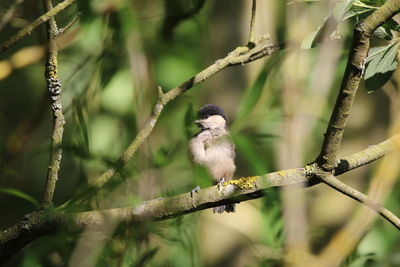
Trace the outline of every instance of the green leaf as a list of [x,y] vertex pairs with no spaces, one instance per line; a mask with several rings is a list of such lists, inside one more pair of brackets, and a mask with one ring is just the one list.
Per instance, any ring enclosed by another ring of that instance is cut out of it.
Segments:
[[168,162],[169,157],[168,156],[168,150],[166,148],[162,147],[155,153],[154,152],[153,159],[154,163],[156,167],[161,167],[167,164]]
[[384,85],[386,84],[386,83],[391,77],[394,71],[390,71],[383,74],[382,73],[378,73],[376,74],[372,77],[366,80],[365,81],[366,90],[369,92],[372,92],[380,88]]
[[307,35],[302,41],[301,45],[301,49],[309,49],[313,47],[313,43],[315,38],[319,32],[319,28],[318,30],[312,32]]
[[368,63],[366,67],[365,74],[364,78],[366,83],[366,87],[368,91],[373,91],[381,87],[390,79],[391,75],[396,68],[398,64],[396,60],[398,50],[400,43],[395,43],[384,47],[377,47],[369,50],[369,54],[366,61]]
[[336,4],[333,10],[333,15],[337,22],[340,22],[344,20],[344,18],[349,16],[349,13],[354,1],[356,0],[344,0],[346,1],[341,1]]
[[143,253],[142,254],[138,260],[133,266],[138,266],[136,267],[142,266],[146,266],[149,261],[154,257],[159,250],[159,247],[156,247],[149,249]]
[[360,0],[360,2],[361,2],[368,5],[377,7],[382,6],[385,2],[387,0]]
[[264,86],[270,73],[273,68],[277,68],[277,64],[279,64],[282,53],[276,53],[271,56],[269,61],[266,63],[256,79],[256,80],[252,86],[245,94],[242,101],[241,101],[238,109],[238,113],[236,117],[236,121],[244,120],[252,110],[258,101],[264,88]]
[[386,27],[381,26],[373,32],[373,35],[378,38],[382,39],[391,40],[393,36],[392,35],[389,29],[384,28]]
[[184,116],[185,132],[185,134],[187,138],[188,139],[192,138],[197,131],[199,130],[195,123],[194,122],[196,119],[196,113],[194,109],[192,104],[190,103],[187,108]]
[[309,49],[317,46],[317,44],[323,41],[330,36],[334,36],[337,31],[338,22],[336,20],[333,16],[328,16],[330,17],[325,18],[323,23],[318,28],[316,31],[312,32],[306,36],[307,37],[303,39],[301,46],[302,49]]
[[33,204],[35,207],[39,207],[40,205],[38,201],[34,198],[27,194],[23,192],[13,188],[1,187],[0,188],[0,192],[7,194],[12,195],[19,198],[26,200]]
[[234,136],[234,141],[237,149],[239,153],[244,159],[247,163],[252,171],[253,175],[260,175],[266,173],[267,173],[268,170],[266,161],[263,158],[254,145],[253,141],[252,139],[244,135],[238,134]]
[[237,119],[241,120],[242,119],[247,115],[248,115],[257,102],[261,94],[268,76],[267,73],[267,68],[263,68],[259,74],[255,82],[243,99],[239,108]]
[[84,152],[86,152],[83,154],[89,154],[90,148],[89,150],[90,145],[89,140],[89,132],[88,128],[87,111],[86,106],[81,104],[80,101],[76,100],[74,102],[75,111],[74,118],[76,120],[76,124],[78,129],[78,131],[77,135],[79,139],[79,144]]

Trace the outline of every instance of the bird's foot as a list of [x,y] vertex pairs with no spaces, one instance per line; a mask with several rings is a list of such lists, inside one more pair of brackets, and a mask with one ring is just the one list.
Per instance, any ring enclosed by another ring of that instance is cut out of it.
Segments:
[[191,190],[191,197],[193,198],[195,194],[199,192],[201,188],[199,187],[201,186],[196,186],[195,188]]
[[213,208],[213,213],[218,213],[220,214],[226,212],[226,213],[230,213],[235,212],[235,205],[234,203],[230,203],[228,204],[216,207]]
[[214,207],[213,209],[213,213],[219,213],[220,214],[224,212],[225,210],[225,206],[224,205],[222,206]]
[[225,178],[223,176],[218,183],[217,185],[218,189],[218,191],[221,191],[223,186],[225,182]]

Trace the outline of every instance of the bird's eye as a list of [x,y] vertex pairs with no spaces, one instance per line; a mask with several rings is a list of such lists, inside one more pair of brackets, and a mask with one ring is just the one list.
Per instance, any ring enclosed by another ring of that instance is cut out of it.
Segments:
[[211,116],[209,115],[205,115],[205,119],[206,119]]

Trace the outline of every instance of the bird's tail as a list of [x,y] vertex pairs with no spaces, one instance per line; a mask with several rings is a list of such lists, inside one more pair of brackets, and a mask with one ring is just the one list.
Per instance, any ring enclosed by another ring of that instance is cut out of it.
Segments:
[[231,212],[235,212],[235,206],[237,206],[233,203],[230,203],[228,204],[216,207],[213,208],[213,212],[216,213],[221,213],[225,212],[229,213]]

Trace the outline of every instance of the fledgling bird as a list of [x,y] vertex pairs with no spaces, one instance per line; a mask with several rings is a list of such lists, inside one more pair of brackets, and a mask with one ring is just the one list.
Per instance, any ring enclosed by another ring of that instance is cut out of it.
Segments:
[[[219,107],[213,104],[207,104],[198,111],[198,120],[194,121],[200,127],[200,132],[195,135],[190,141],[189,146],[190,151],[193,157],[194,162],[207,168],[214,180],[217,181],[220,188],[224,182],[232,179],[234,172],[236,168],[234,160],[235,158],[235,147],[229,135],[229,132],[227,126],[227,118],[223,110]],[[228,204],[213,208],[213,213],[231,212],[235,212],[235,204]]]

